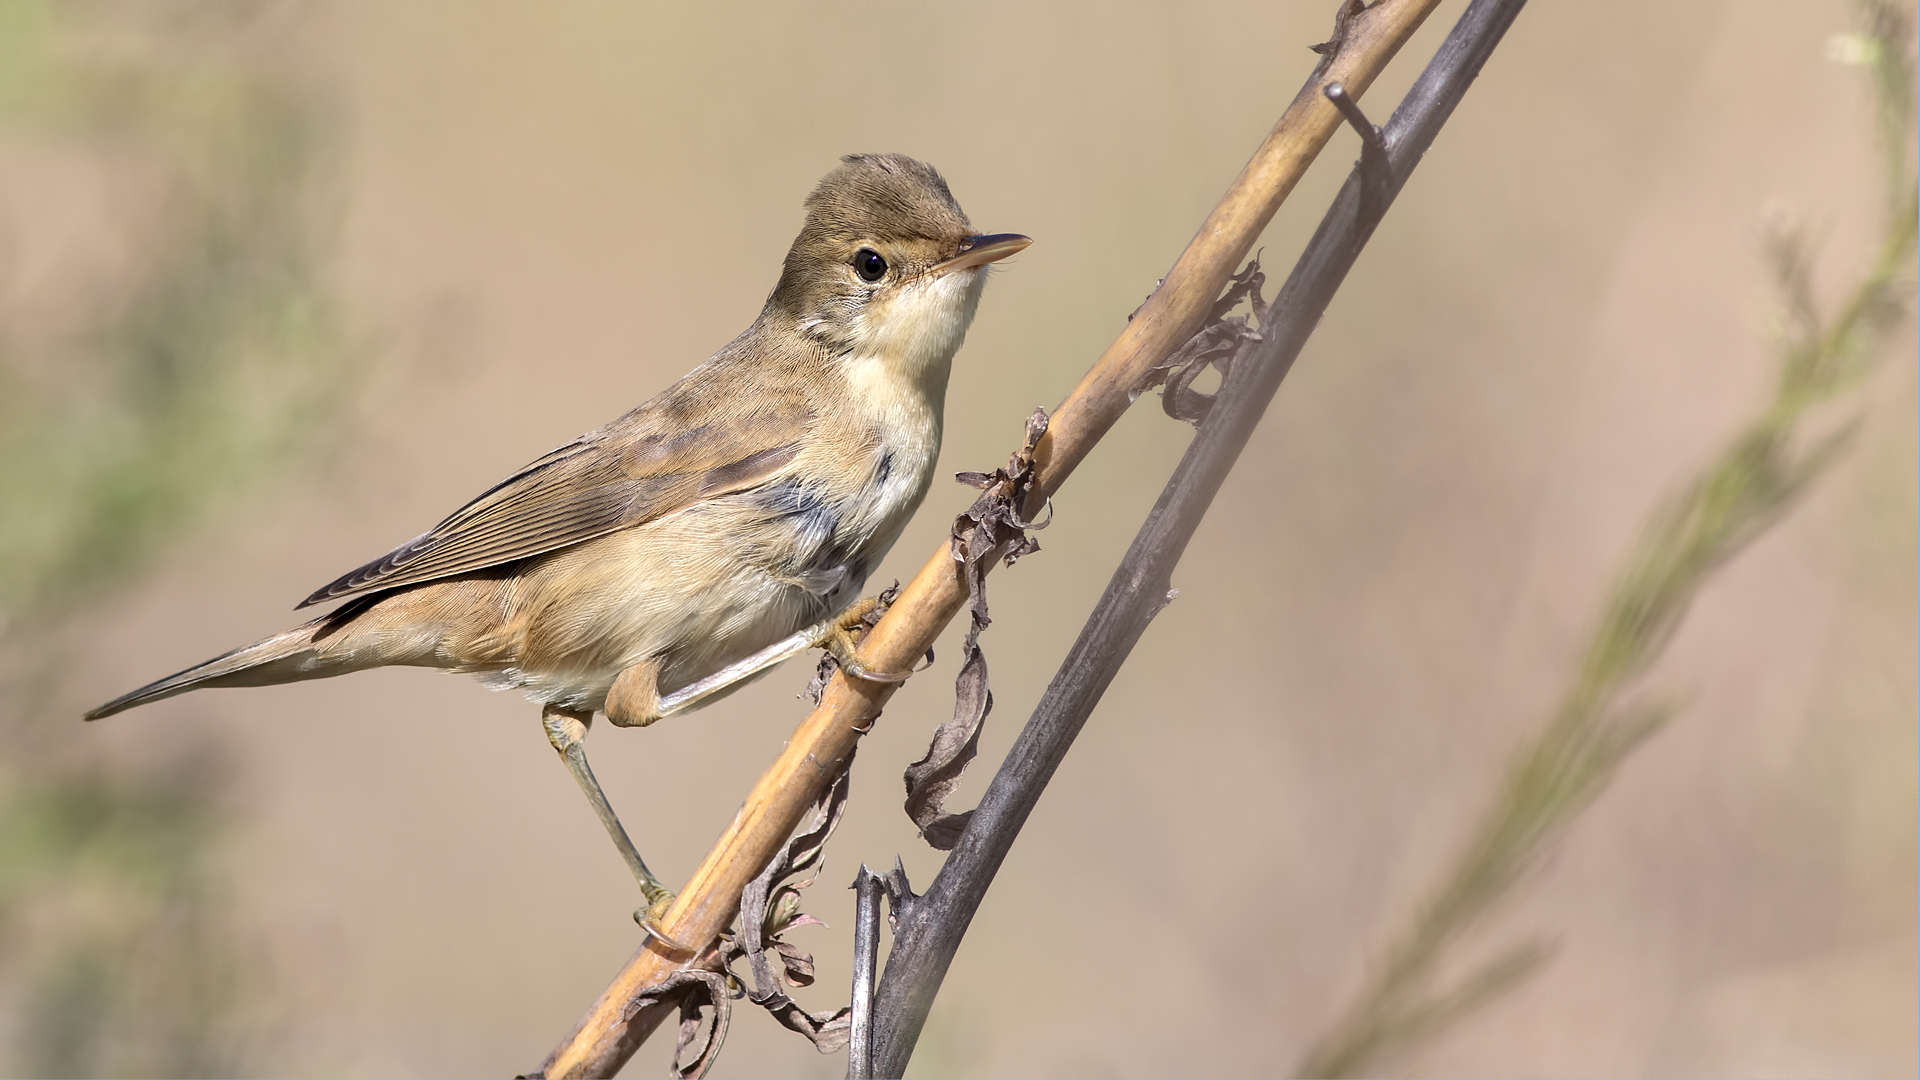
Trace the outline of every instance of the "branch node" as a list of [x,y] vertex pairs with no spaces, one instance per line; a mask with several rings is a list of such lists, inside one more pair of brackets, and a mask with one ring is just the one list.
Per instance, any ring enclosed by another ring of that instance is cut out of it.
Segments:
[[890,930],[897,931],[901,920],[912,918],[914,904],[920,898],[911,890],[907,875],[900,857],[896,855],[896,867],[881,879],[888,901],[889,913],[888,918]]
[[1309,46],[1310,51],[1322,56],[1321,67],[1325,67],[1331,59],[1337,56],[1347,41],[1355,20],[1369,9],[1364,0],[1345,0],[1337,10],[1334,31],[1328,40]]
[[1323,92],[1362,139],[1362,154],[1359,165],[1361,184],[1363,220],[1372,218],[1384,209],[1381,198],[1386,188],[1390,167],[1383,132],[1369,120],[1341,82],[1328,83]]

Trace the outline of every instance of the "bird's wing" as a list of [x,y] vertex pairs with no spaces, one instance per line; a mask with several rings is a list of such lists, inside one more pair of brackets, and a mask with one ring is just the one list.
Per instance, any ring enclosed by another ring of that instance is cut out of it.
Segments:
[[805,399],[796,392],[757,387],[752,409],[717,410],[683,383],[614,422],[549,453],[466,505],[433,529],[327,585],[302,602],[301,607],[363,593],[446,578],[542,554],[650,521],[706,499],[760,485],[793,460],[814,417]]

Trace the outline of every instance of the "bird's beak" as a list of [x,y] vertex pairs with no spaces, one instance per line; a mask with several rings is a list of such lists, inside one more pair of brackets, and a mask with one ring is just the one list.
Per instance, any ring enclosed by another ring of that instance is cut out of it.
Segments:
[[957,254],[933,266],[928,272],[931,277],[955,271],[982,266],[1014,254],[1028,247],[1032,242],[1031,238],[1020,234],[992,234],[968,237],[962,241]]

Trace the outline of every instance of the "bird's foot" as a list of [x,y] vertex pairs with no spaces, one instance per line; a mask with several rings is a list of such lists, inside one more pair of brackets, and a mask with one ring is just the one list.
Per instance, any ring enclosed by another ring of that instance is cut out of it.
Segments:
[[856,602],[836,619],[826,625],[811,644],[826,650],[848,675],[868,681],[882,683],[903,683],[911,672],[881,672],[870,668],[857,658],[857,631],[865,631],[865,619],[882,603],[879,597],[868,597]]
[[645,933],[671,952],[678,954],[689,953],[693,951],[667,934],[662,928],[663,921],[675,899],[675,894],[661,886],[644,892],[650,904],[634,911],[633,919]]

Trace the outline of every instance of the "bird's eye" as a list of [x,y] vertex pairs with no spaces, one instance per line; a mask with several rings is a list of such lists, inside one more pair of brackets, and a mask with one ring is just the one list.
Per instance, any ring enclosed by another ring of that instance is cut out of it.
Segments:
[[854,256],[853,265],[861,279],[870,283],[879,281],[887,272],[888,264],[882,256],[873,250],[863,248]]

